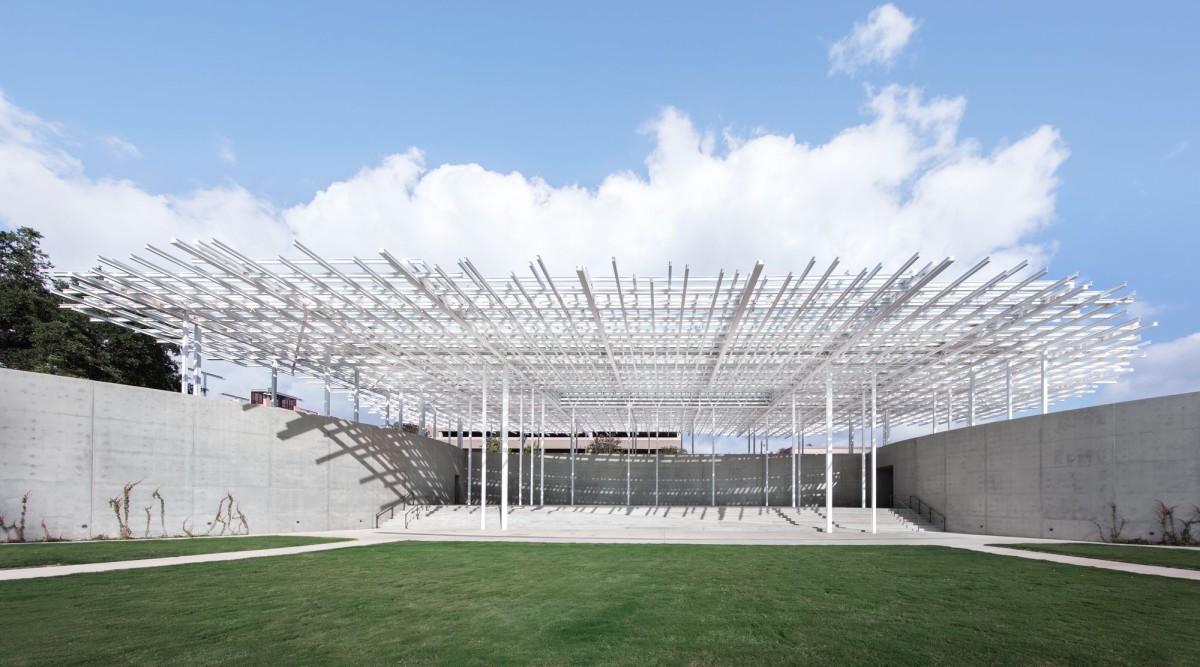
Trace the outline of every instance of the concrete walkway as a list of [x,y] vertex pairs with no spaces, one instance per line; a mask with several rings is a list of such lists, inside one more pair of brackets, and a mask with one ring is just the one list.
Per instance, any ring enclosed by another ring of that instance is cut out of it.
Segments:
[[374,531],[331,531],[323,532],[288,534],[318,537],[349,537],[349,541],[248,551],[224,552],[160,558],[154,558],[96,563],[5,569],[0,570],[0,581],[52,577],[76,574],[147,568],[196,563],[231,561],[252,558],[297,554],[355,547],[404,540],[401,536],[379,534]]
[[686,531],[657,529],[608,531],[449,531],[427,532],[379,529],[299,533],[303,535],[348,538],[353,541],[251,551],[231,552],[101,563],[0,570],[0,581],[37,578],[196,563],[231,561],[252,558],[307,553],[402,541],[533,542],[556,543],[653,544],[695,544],[808,546],[831,545],[874,545],[941,546],[992,554],[1142,574],[1200,581],[1200,570],[1192,570],[1142,565],[1012,549],[987,545],[1025,543],[1062,543],[1054,540],[934,532],[886,533],[836,532],[832,534],[799,532],[790,534],[774,531]]

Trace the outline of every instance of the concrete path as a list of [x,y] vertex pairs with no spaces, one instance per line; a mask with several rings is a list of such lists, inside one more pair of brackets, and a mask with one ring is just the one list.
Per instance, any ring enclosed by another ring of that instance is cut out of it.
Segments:
[[[1073,556],[983,545],[959,547],[974,551],[997,555],[1010,556],[1118,571],[1200,581],[1200,570],[1146,565]],[[997,544],[997,539],[988,539],[990,543]],[[1020,540],[1021,543],[1029,543],[1033,540]]]
[[0,581],[155,567],[193,563],[217,562],[322,551],[401,541],[470,541],[637,544],[803,545],[917,545],[950,547],[990,554],[1023,558],[1142,574],[1200,581],[1200,571],[1133,564],[1005,548],[991,544],[1038,543],[1059,543],[1063,541],[935,532],[887,533],[836,532],[832,534],[800,532],[789,534],[771,531],[685,531],[660,529],[607,531],[449,531],[427,532],[379,529],[299,533],[303,535],[349,538],[353,541],[283,548],[101,563],[0,570]]
[[76,574],[159,567],[184,564],[228,561],[264,557],[297,554],[362,546],[404,540],[402,536],[378,534],[373,531],[331,531],[312,533],[295,533],[289,534],[320,537],[347,537],[349,541],[248,551],[226,552],[96,563],[32,567],[26,568],[0,569],[0,581],[63,576]]

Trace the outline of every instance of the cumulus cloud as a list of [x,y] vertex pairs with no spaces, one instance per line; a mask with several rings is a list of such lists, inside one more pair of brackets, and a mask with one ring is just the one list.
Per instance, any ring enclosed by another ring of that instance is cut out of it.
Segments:
[[143,156],[140,150],[133,144],[115,135],[106,135],[99,138],[101,142],[113,155],[119,159],[141,159]]
[[829,57],[831,64],[830,74],[841,72],[852,75],[861,67],[873,64],[891,65],[910,39],[916,28],[916,22],[889,2],[875,8],[868,15],[866,23],[855,23],[851,32],[829,48]]
[[614,172],[595,187],[551,185],[539,177],[493,171],[477,164],[428,165],[418,148],[396,154],[324,188],[309,201],[279,211],[269,199],[233,185],[174,194],[152,193],[127,180],[88,177],[82,164],[55,139],[54,126],[0,98],[0,222],[39,228],[55,263],[70,270],[93,265],[96,254],[120,257],[171,238],[221,238],[253,256],[286,253],[293,238],[327,255],[370,255],[383,246],[396,254],[446,264],[468,255],[484,272],[506,274],[540,253],[554,271],[568,273],[579,263],[600,269],[615,254],[624,272],[663,273],[671,260],[704,272],[745,267],[762,258],[773,273],[797,269],[813,255],[825,261],[839,255],[849,269],[881,261],[894,265],[916,251],[930,260],[952,254],[965,263],[989,254],[1006,264],[1020,258],[1044,259],[1054,249],[1029,242],[1029,236],[1053,220],[1058,167],[1069,154],[1057,131],[1047,126],[986,152],[975,140],[957,136],[967,105],[962,98],[925,98],[917,88],[893,86],[868,92],[861,123],[845,129],[823,143],[810,143],[782,134],[731,135],[699,129],[682,111],[669,107],[643,127],[652,144],[642,172]]
[[1107,386],[1102,392],[1103,402],[1111,402],[1169,395],[1188,392],[1200,391],[1200,331],[1171,341],[1155,344],[1146,348],[1146,356],[1132,362],[1134,371],[1115,384]]

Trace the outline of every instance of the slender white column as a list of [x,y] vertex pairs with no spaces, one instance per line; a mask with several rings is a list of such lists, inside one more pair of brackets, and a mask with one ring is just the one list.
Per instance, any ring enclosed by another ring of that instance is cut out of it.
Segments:
[[191,336],[192,332],[189,319],[186,314],[181,325],[179,349],[180,351],[180,360],[181,394],[188,394],[190,375],[188,367],[188,362],[190,354]]
[[422,395],[419,402],[419,410],[420,414],[419,418],[418,429],[419,434],[424,437],[429,437],[429,433],[427,429],[427,407],[425,395]]
[[953,396],[952,389],[947,388],[946,393],[947,404],[946,407],[946,431],[951,430],[953,421]]
[[487,478],[488,430],[487,393],[488,384],[486,376],[483,381],[481,405],[481,426],[482,446],[481,450],[480,505],[481,530],[486,528],[486,507],[487,503],[486,492]]
[[826,392],[826,446],[825,477],[826,487],[825,491],[826,517],[826,525],[825,532],[830,535],[833,531],[833,521],[832,517],[833,501],[833,412],[833,385],[832,370],[827,371]]
[[522,393],[519,399],[518,434],[517,442],[518,446],[518,464],[517,507],[523,506],[524,474],[524,421],[525,417],[524,404],[524,397]]
[[353,393],[353,421],[357,423],[360,419],[360,392],[359,371],[356,366],[353,370],[353,380],[354,384]]
[[569,438],[570,448],[570,504],[575,505],[575,453],[577,441],[576,434],[576,417],[575,406],[571,407],[571,433]]
[[330,353],[326,351],[324,357],[323,374],[324,396],[323,414],[326,416],[331,416],[331,405],[332,383],[330,372]]
[[968,426],[974,426],[976,418],[976,371],[972,367],[969,372],[969,389],[968,412]]
[[533,435],[535,430],[536,422],[535,414],[536,408],[536,390],[531,387],[530,392],[530,404],[528,433],[526,437],[529,442],[529,454],[530,464],[528,500],[530,505],[534,505],[534,493],[536,480],[535,467],[535,458],[537,454],[537,445],[540,440],[535,441]]
[[203,358],[202,349],[202,332],[198,324],[192,323],[192,346],[191,350],[192,354],[191,362],[192,384],[192,390],[193,394],[200,393],[204,380],[204,375],[202,369]]
[[799,431],[798,435],[799,445],[799,456],[797,464],[797,478],[799,507],[805,507],[804,489],[803,456],[806,452],[805,433],[805,418],[802,412],[799,415]]
[[861,507],[865,509],[867,505],[866,459],[867,414],[867,393],[863,391],[861,405],[862,411],[860,425],[861,428],[860,461]]
[[1006,370],[1005,374],[1006,384],[1006,419],[1011,420],[1014,414],[1013,407],[1013,377],[1011,360],[1006,362]]
[[770,507],[769,498],[769,423],[764,425],[764,440],[763,444],[764,466],[764,480],[763,484],[764,500],[764,507]]
[[716,462],[715,455],[716,423],[716,411],[714,406],[712,413],[712,424],[711,447],[711,502],[712,506],[716,507],[716,495],[715,484],[716,480],[715,467]]
[[628,426],[628,433],[629,441],[626,449],[625,456],[627,464],[626,485],[626,505],[630,506],[631,486],[631,461],[633,442],[633,420],[632,405],[627,406]]
[[938,406],[937,393],[935,389],[932,396],[932,414],[931,433],[936,434],[937,432]]
[[872,533],[877,533],[877,455],[876,424],[878,419],[877,408],[877,378],[873,373],[871,388],[871,425],[870,429],[871,447],[871,506],[872,510],[871,529]]
[[400,392],[397,407],[397,413],[398,421],[401,426],[402,431],[405,422],[404,419],[404,404],[405,396],[403,392]]
[[659,435],[659,415],[657,409],[655,412],[655,434],[654,438],[655,452],[655,506],[659,506],[659,460],[660,456]]
[[791,417],[792,423],[791,436],[792,458],[792,473],[791,477],[792,483],[792,507],[796,509],[799,505],[798,489],[799,485],[798,472],[798,462],[799,456],[798,451],[797,422],[795,392],[793,391],[791,397]]
[[507,530],[508,524],[507,512],[508,508],[509,466],[509,381],[507,368],[502,375],[501,402],[500,492],[500,530]]
[[[472,462],[474,443],[473,428],[469,431],[468,438],[467,461],[468,484],[467,485],[467,504],[469,507],[472,503],[473,469],[472,471],[473,461]],[[469,399],[467,418],[469,428],[473,415],[473,395]]]
[[271,371],[270,396],[270,402],[267,404],[274,408],[278,402],[277,398],[278,392],[278,367],[277,362],[273,361]]
[[1048,374],[1048,362],[1046,352],[1043,350],[1041,354],[1040,363],[1041,389],[1041,414],[1048,414],[1049,391]]
[[539,433],[540,468],[541,468],[539,477],[541,482],[539,489],[539,505],[544,506],[545,482],[545,454],[544,447],[545,425],[545,395],[541,395],[541,413]]

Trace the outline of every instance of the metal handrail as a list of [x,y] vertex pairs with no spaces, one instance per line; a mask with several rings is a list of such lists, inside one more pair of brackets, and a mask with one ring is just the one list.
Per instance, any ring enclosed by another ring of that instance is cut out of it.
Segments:
[[[419,520],[421,517],[422,509],[425,507],[422,505],[416,505],[404,513],[404,521],[405,529],[408,529],[410,524],[410,517],[412,517],[412,521]],[[415,513],[415,517],[411,516]]]
[[401,509],[406,509],[409,502],[415,499],[415,494],[411,493],[391,502],[375,514],[375,528],[380,528],[380,520],[383,514],[389,514],[389,519],[394,518],[394,512],[396,507],[401,505],[405,506]]
[[897,507],[890,510],[899,518],[901,522],[909,525],[914,530],[919,530],[919,517],[916,512],[909,507],[902,501],[896,500]]
[[[922,509],[926,510],[928,515],[928,520],[930,524],[940,523],[942,532],[946,530],[946,517],[916,495],[910,495],[909,500],[910,507],[915,510],[918,517],[922,517]],[[934,518],[935,514],[938,519],[936,523]]]

